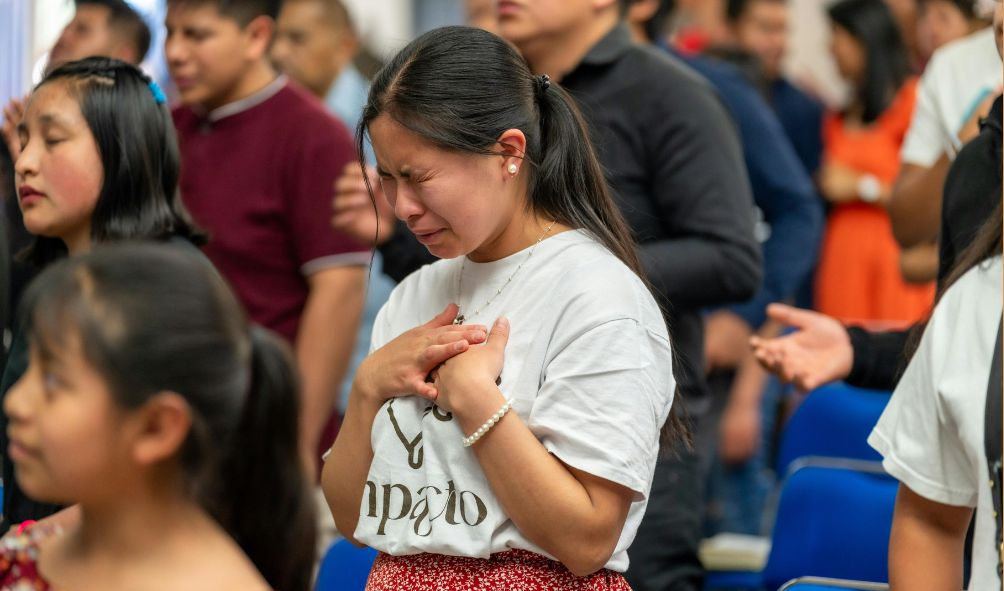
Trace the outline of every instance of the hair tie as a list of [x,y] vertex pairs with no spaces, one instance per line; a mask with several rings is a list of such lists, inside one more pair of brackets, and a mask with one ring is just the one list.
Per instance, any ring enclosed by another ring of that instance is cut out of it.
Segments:
[[166,103],[166,97],[162,90],[159,86],[154,80],[149,80],[148,86],[155,100],[158,105]]
[[538,100],[542,100],[544,97],[551,84],[549,75],[544,74],[536,78],[536,92]]

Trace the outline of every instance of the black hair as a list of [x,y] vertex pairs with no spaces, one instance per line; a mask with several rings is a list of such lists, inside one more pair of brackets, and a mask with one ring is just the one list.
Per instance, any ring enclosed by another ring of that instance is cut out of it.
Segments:
[[[365,166],[363,147],[368,127],[384,113],[400,125],[443,150],[474,155],[501,156],[498,141],[505,130],[518,129],[526,136],[525,153],[521,155],[528,175],[527,207],[530,211],[571,228],[584,229],[648,284],[637,255],[635,240],[611,194],[582,117],[571,96],[558,85],[532,73],[528,65],[510,44],[492,33],[476,28],[454,26],[436,29],[418,37],[393,57],[375,77],[355,135],[361,166]],[[680,435],[686,440],[688,431],[677,413],[672,413],[664,435]],[[364,175],[371,198],[375,199],[368,175]]]
[[548,83],[546,90],[541,78],[533,75],[527,64],[509,44],[490,32],[468,27],[443,27],[424,34],[400,51],[375,77],[355,137],[361,156],[366,132],[375,119],[383,113],[428,142],[448,151],[481,155],[503,155],[498,148],[498,139],[507,129],[519,129],[526,137],[525,153],[519,156],[529,165],[528,209],[567,226],[588,230],[617,257],[642,277],[634,240],[612,198],[583,120],[571,97],[558,84]]
[[[197,244],[204,242],[204,236],[194,225],[181,202],[178,186],[180,159],[176,135],[168,108],[152,91],[150,78],[136,67],[120,60],[101,57],[92,57],[61,65],[48,74],[35,89],[58,82],[66,84],[68,90],[78,101],[81,112],[96,142],[103,168],[103,184],[91,218],[91,236],[94,243],[132,239],[166,239],[179,236]],[[57,238],[39,236],[23,255],[38,267],[66,255],[65,245]]]
[[126,410],[139,408],[160,392],[173,392],[183,397],[191,409],[192,425],[178,456],[191,496],[233,537],[275,591],[308,591],[315,554],[315,507],[299,453],[297,376],[291,354],[278,338],[249,324],[234,295],[204,257],[191,247],[150,243],[124,243],[96,247],[91,253],[66,259],[45,269],[26,292],[21,311],[30,344],[44,356],[59,352],[69,338],[77,338],[86,361],[106,379],[115,403]]
[[282,0],[167,0],[167,5],[183,5],[196,6],[209,5],[214,6],[221,15],[234,20],[243,28],[247,26],[252,20],[261,16],[267,16],[273,20],[277,19],[281,9]]
[[151,42],[151,32],[141,15],[124,0],[74,0],[76,8],[86,5],[102,6],[109,9],[108,26],[115,33],[129,40],[136,53],[137,63],[144,59],[149,50]]
[[[1004,248],[1004,241],[1002,241],[1002,203],[998,202],[993,212],[977,233],[972,243],[961,252],[957,261],[939,287],[937,301],[940,301],[943,294],[969,270],[992,257],[1001,255]],[[998,195],[1001,188],[999,184],[997,190]]]
[[750,5],[759,2],[771,2],[777,4],[786,4],[788,0],[727,0],[726,9],[726,17],[728,21],[734,23],[744,16]]
[[829,16],[832,22],[850,34],[862,45],[865,55],[865,69],[863,81],[856,90],[856,101],[863,110],[862,121],[867,124],[873,122],[889,107],[899,90],[911,74],[909,58],[897,23],[883,0],[842,0],[829,8]]

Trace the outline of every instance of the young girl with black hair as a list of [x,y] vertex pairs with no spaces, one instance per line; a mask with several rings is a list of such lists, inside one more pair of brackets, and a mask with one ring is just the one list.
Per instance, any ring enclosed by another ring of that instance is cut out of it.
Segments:
[[21,314],[30,348],[30,366],[3,401],[9,421],[9,450],[18,482],[28,496],[51,503],[76,503],[80,518],[60,524],[41,522],[0,539],[0,589],[191,589],[308,591],[314,556],[313,505],[297,446],[298,403],[296,373],[288,350],[264,330],[250,326],[230,290],[198,251],[173,245],[130,243],[100,247],[49,266],[26,291]]
[[375,78],[357,135],[360,146],[367,131],[372,141],[383,191],[397,215],[439,261],[412,274],[396,288],[375,322],[371,354],[357,371],[344,422],[323,472],[322,484],[339,530],[349,539],[381,549],[368,583],[368,590],[465,588],[476,582],[478,589],[626,589],[627,552],[644,514],[660,442],[675,391],[670,343],[663,315],[641,276],[633,240],[612,199],[582,121],[569,95],[545,76],[537,77],[505,41],[483,30],[456,27],[428,32],[400,52]]
[[[124,240],[170,240],[198,244],[203,240],[199,231],[192,225],[178,198],[179,155],[172,122],[161,90],[135,66],[113,59],[95,57],[65,64],[50,72],[34,90],[17,130],[22,149],[15,165],[18,201],[26,229],[36,236],[34,243],[21,255],[38,269],[58,259],[87,252],[94,244]],[[5,455],[3,463],[5,524],[44,517],[57,510],[54,506],[36,503],[21,493]],[[7,391],[27,367],[27,347],[18,332],[0,384],[0,393]],[[5,431],[0,424],[0,445],[6,455]]]

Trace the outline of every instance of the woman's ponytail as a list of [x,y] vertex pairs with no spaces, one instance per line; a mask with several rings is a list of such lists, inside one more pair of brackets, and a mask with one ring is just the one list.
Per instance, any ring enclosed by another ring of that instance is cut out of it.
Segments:
[[536,165],[529,189],[529,199],[532,206],[573,228],[581,228],[588,231],[640,277],[645,278],[637,256],[636,245],[628,226],[612,197],[601,166],[595,154],[587,127],[571,96],[559,86],[551,84],[547,76],[535,77],[535,94],[539,111],[540,140],[538,148],[528,155]]
[[316,552],[316,523],[313,500],[299,450],[299,382],[292,355],[287,346],[264,329],[254,326],[250,330],[251,349],[250,386],[240,424],[222,460],[215,502],[210,503],[214,515],[252,561],[272,588],[278,591],[309,591]]

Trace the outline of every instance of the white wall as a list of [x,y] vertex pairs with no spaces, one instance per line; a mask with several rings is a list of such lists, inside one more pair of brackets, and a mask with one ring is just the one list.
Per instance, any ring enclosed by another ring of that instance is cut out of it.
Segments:
[[344,0],[346,6],[352,15],[357,30],[362,41],[371,52],[380,57],[388,57],[408,43],[414,37],[413,14],[413,0]]
[[31,25],[31,11],[30,0],[0,0],[0,106],[5,105],[10,98],[22,96],[30,87],[30,76],[32,57],[29,49],[32,35]]

